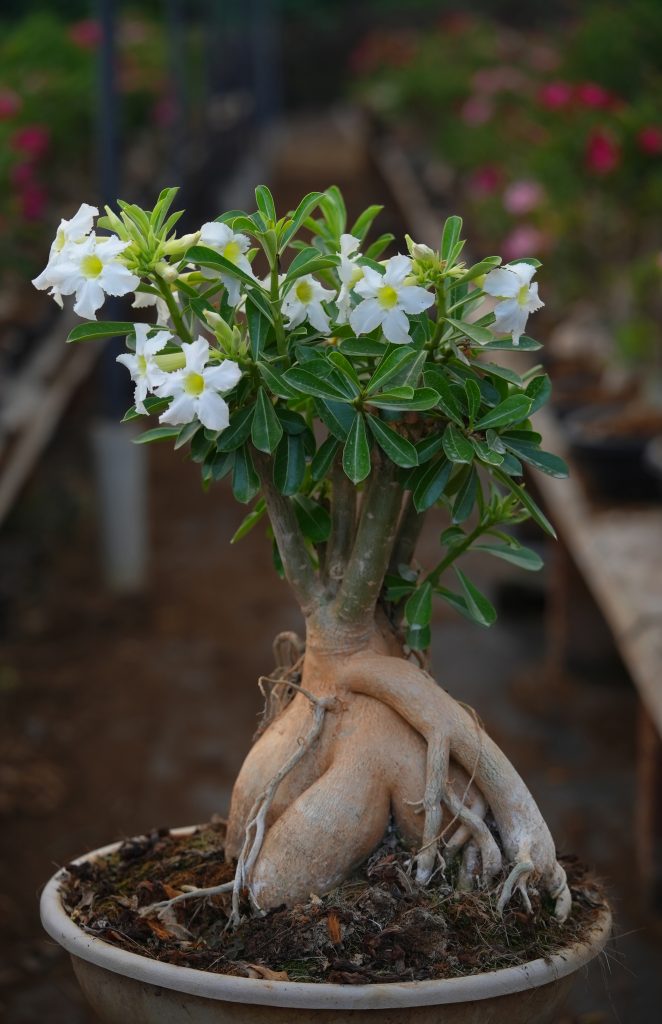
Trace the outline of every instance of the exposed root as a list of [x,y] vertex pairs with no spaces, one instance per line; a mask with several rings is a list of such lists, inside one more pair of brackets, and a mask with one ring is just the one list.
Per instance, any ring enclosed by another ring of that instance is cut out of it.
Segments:
[[427,751],[426,786],[423,802],[425,814],[423,837],[423,844],[416,858],[417,869],[416,880],[419,884],[427,884],[433,873],[437,859],[438,847],[438,835],[442,821],[442,801],[448,789],[449,757],[449,743],[447,737],[439,734],[429,742]]
[[313,708],[313,722],[307,736],[299,740],[298,748],[274,776],[253,804],[245,827],[244,842],[237,861],[237,866],[232,891],[232,912],[229,925],[234,926],[241,922],[240,899],[242,890],[247,887],[253,908],[259,913],[260,909],[249,884],[249,877],[260,853],[265,837],[267,816],[277,790],[281,782],[300,761],[320,736],[323,726],[326,712],[337,705],[336,697],[317,697],[297,684],[290,682],[288,686],[307,697]]
[[216,896],[228,893],[232,891],[234,887],[234,880],[217,886],[201,888],[192,887],[186,887],[182,893],[175,897],[167,900],[154,903],[140,909],[139,914],[143,917],[149,917],[156,913],[161,918],[169,909],[178,904],[193,898],[208,897]]
[[300,682],[305,649],[305,642],[293,631],[280,632],[275,638],[272,645],[275,664],[275,668],[270,676],[261,676],[257,682],[265,702],[258,729],[253,738],[253,742],[259,737],[292,700],[296,691],[295,685]]
[[530,912],[530,903],[528,895],[526,892],[526,883],[534,871],[534,865],[531,860],[518,862],[513,868],[504,883],[497,905],[497,910],[499,915],[503,915],[504,910],[511,898],[516,888],[525,895],[525,903]]

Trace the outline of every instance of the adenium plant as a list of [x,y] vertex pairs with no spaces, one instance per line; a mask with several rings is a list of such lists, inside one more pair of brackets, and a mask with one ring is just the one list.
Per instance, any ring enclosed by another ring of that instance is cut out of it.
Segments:
[[[540,348],[525,332],[528,315],[540,306],[533,258],[504,266],[498,256],[465,263],[460,217],[447,218],[437,251],[406,238],[408,253],[382,258],[393,236],[366,241],[380,207],[372,205],[348,228],[345,204],[337,187],[307,195],[293,212],[279,218],[268,188],[256,189],[257,212],[229,211],[190,236],[176,236],[175,188],[162,192],[152,212],[124,203],[96,223],[110,234],[95,234],[96,209],[84,205],[71,220],[62,222],[46,268],[34,282],[58,299],[75,295],[75,309],[89,320],[70,332],[71,343],[124,335],[128,351],[120,357],[135,384],[135,403],[124,418],[159,417],[138,441],[172,440],[200,464],[204,486],[229,476],[236,500],[252,505],[234,540],[267,518],[277,570],[287,578],[306,620],[306,638],[284,633],[274,642],[277,660],[261,734],[246,758],[234,788],[228,825],[227,856],[237,860],[235,880],[216,889],[183,893],[171,903],[211,892],[232,892],[232,919],[239,920],[246,891],[255,910],[327,892],[376,847],[392,817],[413,848],[412,865],[421,884],[457,856],[460,884],[500,885],[499,909],[518,891],[529,909],[529,887],[538,883],[549,895],[561,920],[570,912],[570,894],[548,829],[524,782],[468,709],[442,690],[424,670],[434,598],[484,627],[495,621],[495,608],[460,566],[469,549],[533,570],[541,567],[539,555],[523,546],[508,528],[530,517],[551,535],[552,527],[522,482],[523,464],[559,477],[567,472],[561,459],[542,450],[530,417],[549,397],[549,379],[535,367],[522,376],[494,359],[500,351]],[[138,310],[154,308],[156,323],[95,321],[105,296],[132,293]],[[423,567],[415,558],[417,539],[430,512],[442,526],[437,563]]]

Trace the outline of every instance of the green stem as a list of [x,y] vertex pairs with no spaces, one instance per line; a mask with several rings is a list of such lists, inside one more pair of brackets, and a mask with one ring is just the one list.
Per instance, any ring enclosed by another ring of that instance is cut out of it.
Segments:
[[439,579],[446,569],[471,547],[474,542],[491,528],[493,524],[489,521],[479,523],[467,536],[460,544],[453,546],[445,557],[431,572],[427,574],[425,581],[430,583],[435,587],[438,583]]
[[171,317],[177,333],[182,340],[191,343],[193,340],[192,336],[185,324],[182,316],[173,294],[164,279],[157,273],[153,272],[153,277],[160,293],[167,305]]
[[280,355],[284,355],[286,351],[286,337],[283,324],[282,314],[280,301],[279,278],[279,263],[277,258],[271,267],[270,282],[270,304],[273,316],[273,321],[277,344],[277,348]]

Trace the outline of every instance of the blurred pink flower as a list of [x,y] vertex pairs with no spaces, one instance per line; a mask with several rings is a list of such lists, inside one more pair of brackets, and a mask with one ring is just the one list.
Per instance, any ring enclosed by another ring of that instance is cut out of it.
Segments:
[[508,186],[503,195],[503,205],[508,212],[515,215],[524,215],[537,208],[545,198],[545,192],[540,183],[534,180],[520,179]]
[[529,256],[546,251],[550,246],[551,240],[550,236],[531,224],[520,224],[501,242],[501,249],[504,259],[511,260]]
[[500,167],[494,164],[485,164],[475,169],[468,181],[468,186],[470,193],[479,198],[494,194],[501,186],[503,179],[503,173]]
[[74,23],[69,27],[68,34],[71,41],[80,48],[86,50],[92,50],[96,49],[100,42],[102,37],[102,31],[100,23],[94,19],[84,19]]
[[662,129],[654,125],[649,125],[640,130],[637,136],[637,141],[640,149],[648,155],[657,155],[662,153]]
[[553,110],[564,108],[569,105],[573,97],[573,88],[571,84],[562,80],[557,80],[545,84],[541,88],[538,95],[539,102],[548,109]]
[[579,103],[586,107],[594,109],[605,109],[611,106],[613,102],[613,98],[611,94],[601,86],[594,82],[589,81],[579,84],[576,88],[576,97]]
[[11,118],[20,111],[22,104],[22,99],[15,91],[7,88],[4,88],[0,90],[0,121],[7,120]]
[[607,175],[617,168],[621,159],[621,148],[618,142],[604,129],[597,129],[588,136],[585,151],[585,162],[588,169],[596,175]]
[[10,138],[10,146],[13,150],[28,155],[31,159],[38,160],[44,156],[50,145],[50,132],[45,126],[37,124],[30,124],[16,131]]
[[479,95],[473,95],[466,100],[461,108],[460,113],[461,118],[466,124],[475,125],[481,125],[487,123],[492,117],[494,110],[491,101]]
[[41,218],[47,205],[48,197],[44,188],[39,183],[30,183],[21,191],[20,196],[21,213],[25,220],[37,220]]

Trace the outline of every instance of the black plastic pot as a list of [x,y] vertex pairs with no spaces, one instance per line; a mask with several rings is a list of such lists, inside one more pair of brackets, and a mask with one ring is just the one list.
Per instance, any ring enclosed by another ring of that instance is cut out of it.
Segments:
[[573,459],[584,473],[595,497],[619,504],[654,500],[659,497],[662,490],[654,469],[645,455],[652,438],[662,431],[662,414],[654,410],[650,410],[650,427],[648,431],[643,428],[635,432],[620,432],[618,426],[624,412],[622,407],[581,409],[567,416],[563,422]]

